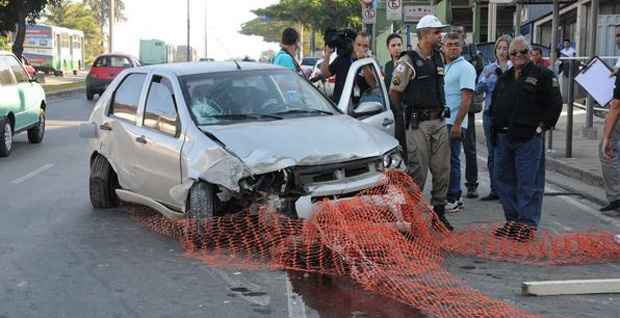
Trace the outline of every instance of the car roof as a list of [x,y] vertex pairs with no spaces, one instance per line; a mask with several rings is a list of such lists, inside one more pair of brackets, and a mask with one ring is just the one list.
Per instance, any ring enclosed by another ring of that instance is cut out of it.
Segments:
[[132,59],[137,59],[133,56],[128,54],[122,53],[105,53],[97,56],[96,59],[102,57],[115,56],[124,57]]
[[[184,63],[178,63],[160,64],[140,67],[139,69],[160,72],[172,73],[177,76],[181,76],[199,74],[210,73],[229,72],[238,71],[237,65],[233,62],[186,62]],[[286,70],[286,68],[271,64],[251,62],[238,62],[239,65],[242,71],[249,71],[272,70],[277,71]]]

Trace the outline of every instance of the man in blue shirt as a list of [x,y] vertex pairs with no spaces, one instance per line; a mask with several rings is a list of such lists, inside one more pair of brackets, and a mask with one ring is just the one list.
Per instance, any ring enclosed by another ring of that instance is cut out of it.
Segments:
[[472,64],[468,62],[461,55],[463,50],[462,46],[463,42],[459,33],[455,32],[450,32],[444,41],[444,52],[446,61],[444,82],[446,101],[447,106],[450,110],[450,117],[447,122],[450,133],[450,146],[451,150],[450,171],[450,179],[447,198],[446,212],[451,213],[459,212],[463,210],[464,205],[462,200],[460,155],[462,146],[462,142],[468,126],[467,115],[471,102],[476,83],[476,71]]
[[291,28],[286,28],[282,34],[281,44],[281,49],[275,56],[273,60],[273,64],[282,66],[287,68],[295,72],[303,74],[303,72],[294,57],[296,53],[299,48],[299,33],[295,29]]

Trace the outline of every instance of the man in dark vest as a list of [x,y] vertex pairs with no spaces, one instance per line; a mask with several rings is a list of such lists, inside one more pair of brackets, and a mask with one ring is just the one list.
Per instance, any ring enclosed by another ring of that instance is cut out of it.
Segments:
[[520,241],[527,241],[533,239],[541,217],[545,180],[545,163],[544,132],[554,127],[558,120],[563,106],[558,81],[553,72],[532,63],[529,58],[529,45],[525,37],[519,36],[510,43],[509,52],[513,67],[499,77],[492,99],[492,125],[495,155],[496,190],[504,210],[506,224],[496,230],[495,235],[499,237],[506,237]]
[[445,210],[450,174],[450,151],[449,134],[445,118],[450,116],[446,106],[444,91],[444,67],[443,58],[439,50],[441,43],[442,31],[447,28],[437,17],[428,14],[420,20],[416,27],[419,43],[415,50],[409,50],[403,53],[393,74],[390,90],[390,97],[395,106],[404,110],[406,136],[408,172],[420,188],[424,189],[429,169],[432,175],[431,203],[437,216],[433,221],[436,228],[452,230],[453,228],[445,217]]

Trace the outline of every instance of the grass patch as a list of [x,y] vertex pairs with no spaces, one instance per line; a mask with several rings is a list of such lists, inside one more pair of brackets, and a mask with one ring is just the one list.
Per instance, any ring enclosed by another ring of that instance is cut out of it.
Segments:
[[62,91],[80,88],[84,88],[85,86],[85,82],[83,81],[79,81],[81,82],[77,82],[58,84],[42,84],[42,86],[46,94],[48,94]]

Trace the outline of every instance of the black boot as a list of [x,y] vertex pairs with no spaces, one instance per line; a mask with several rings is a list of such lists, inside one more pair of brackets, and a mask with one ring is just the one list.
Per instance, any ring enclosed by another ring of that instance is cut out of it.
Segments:
[[620,209],[620,200],[616,200],[611,202],[607,206],[600,208],[601,213],[602,212],[614,210]]
[[455,229],[453,227],[445,217],[445,205],[437,205],[439,206],[434,206],[434,211],[437,216],[437,218],[433,218],[432,222],[433,228],[441,232],[444,227],[446,229],[451,232]]

